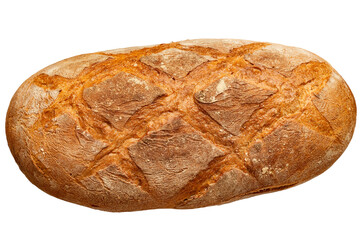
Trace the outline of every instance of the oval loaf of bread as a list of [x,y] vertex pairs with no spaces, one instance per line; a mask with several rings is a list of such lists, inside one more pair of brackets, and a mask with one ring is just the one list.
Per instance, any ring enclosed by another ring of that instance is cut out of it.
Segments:
[[241,40],[197,39],[150,46],[120,49],[81,55],[66,59],[45,68],[27,79],[16,92],[9,106],[6,124],[7,139],[12,153],[21,170],[31,182],[44,191],[58,198],[89,207],[109,211],[129,211],[158,208],[194,208],[225,203],[263,193],[284,189],[304,182],[322,173],[338,159],[351,140],[356,120],[356,107],[353,95],[344,80],[325,60],[303,49],[268,43]]

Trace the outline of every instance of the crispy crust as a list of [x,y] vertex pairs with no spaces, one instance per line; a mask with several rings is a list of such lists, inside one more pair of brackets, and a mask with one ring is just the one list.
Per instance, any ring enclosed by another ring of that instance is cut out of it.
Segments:
[[356,107],[354,97],[343,79],[325,60],[303,49],[274,44],[230,39],[198,39],[144,47],[134,47],[81,55],[58,62],[36,73],[22,84],[11,101],[6,118],[6,131],[9,147],[21,170],[31,182],[47,193],[62,199],[89,207],[109,211],[130,211],[155,208],[193,208],[225,203],[255,195],[287,188],[304,182],[320,174],[332,165],[344,151],[351,140],[356,120]]

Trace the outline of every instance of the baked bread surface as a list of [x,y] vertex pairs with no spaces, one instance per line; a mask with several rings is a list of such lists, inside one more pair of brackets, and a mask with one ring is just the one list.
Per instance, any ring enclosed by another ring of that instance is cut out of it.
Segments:
[[126,48],[81,55],[66,59],[45,68],[27,79],[16,92],[9,106],[6,122],[6,130],[9,147],[21,170],[31,182],[47,193],[62,199],[89,207],[109,211],[130,211],[157,208],[194,208],[220,204],[255,195],[287,188],[304,182],[324,172],[339,158],[351,140],[356,120],[356,109],[354,97],[344,80],[326,61],[314,54],[302,49],[276,44],[229,39],[197,39],[143,47]]

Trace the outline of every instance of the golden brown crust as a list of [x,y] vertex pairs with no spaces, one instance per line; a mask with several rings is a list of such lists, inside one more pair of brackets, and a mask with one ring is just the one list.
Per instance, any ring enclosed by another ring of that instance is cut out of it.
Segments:
[[129,211],[156,208],[193,208],[225,203],[259,194],[287,188],[308,180],[322,173],[338,159],[351,140],[356,120],[356,105],[351,91],[339,74],[326,62],[316,55],[302,49],[275,44],[229,39],[197,39],[152,46],[127,48],[82,55],[63,60],[40,71],[25,81],[15,94],[10,104],[6,121],[6,130],[9,146],[18,165],[30,181],[46,192],[59,198],[93,208],[109,211]]

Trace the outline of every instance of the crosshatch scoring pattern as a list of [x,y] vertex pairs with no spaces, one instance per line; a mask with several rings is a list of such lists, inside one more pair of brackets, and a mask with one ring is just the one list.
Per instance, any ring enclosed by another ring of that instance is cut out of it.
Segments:
[[29,180],[48,193],[60,198],[94,208],[111,211],[127,211],[154,208],[194,208],[223,203],[258,194],[287,188],[308,180],[326,170],[344,151],[352,136],[356,112],[354,99],[347,85],[338,73],[320,57],[301,49],[274,44],[237,40],[203,40],[199,39],[145,47],[120,49],[82,55],[64,60],[47,67],[31,77],[19,88],[10,105],[7,120],[7,134],[11,150],[18,164]]

